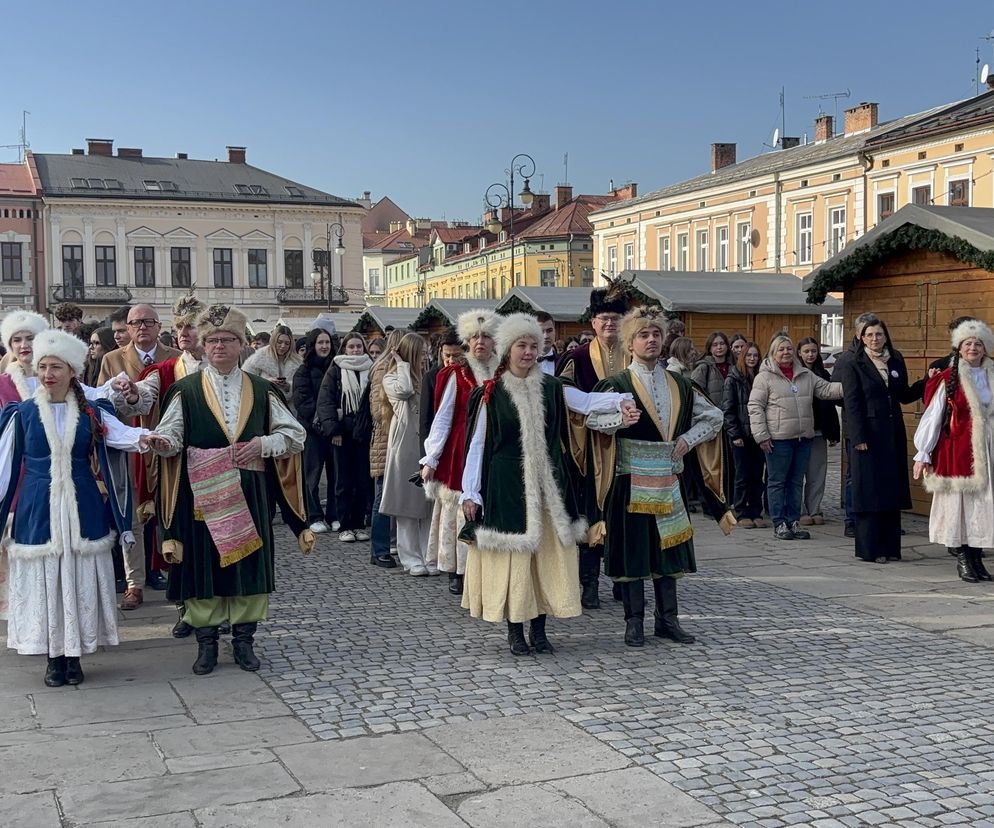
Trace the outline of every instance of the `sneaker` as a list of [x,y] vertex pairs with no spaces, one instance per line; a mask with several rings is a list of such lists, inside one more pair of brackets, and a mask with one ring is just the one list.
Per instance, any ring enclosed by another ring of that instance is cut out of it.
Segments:
[[318,520],[309,525],[309,529],[315,534],[319,534],[328,532],[329,528],[327,524],[323,520]]
[[426,566],[427,574],[430,576],[437,576],[441,574],[441,572],[436,565],[432,564],[427,564]]
[[355,532],[355,536],[357,541],[369,541],[371,538],[370,532],[364,529],[360,529]]
[[371,556],[370,561],[371,564],[382,568],[397,568],[398,566],[397,562],[390,556],[383,557]]
[[786,522],[784,522],[776,526],[774,530],[774,535],[777,539],[786,540],[790,540],[796,538],[790,527]]
[[338,540],[341,542],[351,543],[356,541],[357,537],[355,532],[351,530],[347,530],[339,533]]
[[814,525],[814,521],[812,517],[807,515],[803,515],[798,522],[802,526],[809,526]]
[[811,537],[809,532],[802,528],[800,521],[796,521],[791,524],[790,529],[795,539],[807,540]]
[[336,532],[340,531],[341,525],[339,521],[336,520],[331,523],[330,528],[332,532]]
[[421,564],[410,567],[409,574],[413,576],[427,576],[429,573],[427,567]]

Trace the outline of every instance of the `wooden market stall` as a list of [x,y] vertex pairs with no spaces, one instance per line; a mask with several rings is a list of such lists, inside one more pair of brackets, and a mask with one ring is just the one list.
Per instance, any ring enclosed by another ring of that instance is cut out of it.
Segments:
[[564,340],[591,328],[589,322],[580,320],[585,316],[589,305],[591,289],[579,287],[573,288],[516,286],[496,305],[497,312],[504,315],[516,312],[535,313],[542,311],[549,314],[556,324],[556,338]]
[[408,330],[421,312],[418,308],[400,308],[377,306],[369,306],[363,314],[358,318],[353,329],[365,335],[384,335],[389,330],[398,328]]
[[[907,205],[806,276],[803,284],[813,302],[822,302],[829,291],[845,291],[844,320],[847,341],[852,334],[856,317],[865,312],[875,312],[886,322],[894,344],[906,360],[911,381],[923,376],[930,362],[950,352],[948,322],[957,316],[972,315],[990,322],[994,317],[994,209]],[[911,441],[924,407],[919,402],[904,409],[909,440],[908,461],[910,470],[914,450]],[[927,515],[931,497],[912,479],[913,512]]]
[[450,326],[454,326],[459,316],[465,312],[478,309],[495,310],[496,300],[484,299],[442,299],[436,298],[431,300],[425,308],[421,310],[411,325],[412,329],[431,334],[440,333]]

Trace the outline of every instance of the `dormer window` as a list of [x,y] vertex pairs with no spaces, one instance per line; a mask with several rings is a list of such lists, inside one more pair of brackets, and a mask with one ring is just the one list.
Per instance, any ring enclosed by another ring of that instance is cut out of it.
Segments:
[[87,179],[78,177],[74,177],[70,179],[72,189],[84,189],[88,187]]
[[143,184],[146,190],[151,191],[161,191],[160,183],[155,180],[143,180]]
[[291,185],[285,185],[285,189],[290,196],[294,198],[304,198],[305,196],[304,192],[298,187]]
[[103,179],[95,178],[91,178],[87,180],[88,188],[95,189],[105,189],[105,184]]
[[237,184],[233,185],[237,193],[244,195],[268,195],[266,188],[260,185]]

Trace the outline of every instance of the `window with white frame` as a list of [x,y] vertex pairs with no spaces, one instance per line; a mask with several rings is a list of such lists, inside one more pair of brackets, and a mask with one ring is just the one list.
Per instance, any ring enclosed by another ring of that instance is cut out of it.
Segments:
[[821,346],[826,347],[836,348],[842,346],[843,342],[843,319],[842,315],[836,314],[828,314],[821,317]]
[[677,269],[682,272],[687,271],[688,267],[689,243],[689,234],[683,233],[678,235],[677,240]]
[[813,245],[813,214],[809,212],[797,214],[796,242],[795,247],[796,265],[807,265],[812,263]]
[[369,268],[368,273],[369,292],[374,295],[380,293],[380,268]]
[[625,270],[634,270],[634,243],[626,243],[624,246],[624,258]]
[[556,278],[557,274],[556,269],[540,269],[540,287],[556,287],[557,282]]
[[827,252],[829,257],[833,256],[839,252],[844,248],[846,241],[846,207],[837,207],[830,210],[829,238],[829,248]]
[[248,258],[248,266],[249,288],[266,288],[268,285],[268,254],[266,249],[249,249],[247,254]]
[[917,186],[912,188],[912,203],[916,205],[925,206],[931,205],[932,201],[932,189],[930,185]]
[[949,181],[948,206],[960,206],[962,207],[969,206],[969,197],[970,181],[967,179]]
[[659,238],[659,268],[662,270],[671,270],[670,241],[669,235]]
[[751,222],[743,222],[737,224],[737,267],[741,270],[752,268],[752,233]]
[[729,267],[729,248],[728,225],[717,227],[717,271],[727,271]]
[[697,230],[696,237],[696,269],[699,271],[704,271],[708,269],[708,250],[709,242],[707,229]]
[[608,247],[608,275],[612,278],[616,277],[617,273],[617,246]]
[[895,193],[891,191],[889,192],[879,193],[877,197],[877,221],[879,222],[884,220],[894,213],[895,209]]

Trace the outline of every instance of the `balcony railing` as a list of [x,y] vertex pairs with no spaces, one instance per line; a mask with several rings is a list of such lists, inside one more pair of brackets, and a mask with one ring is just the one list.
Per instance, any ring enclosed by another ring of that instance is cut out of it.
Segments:
[[349,292],[337,286],[330,286],[330,296],[326,295],[321,285],[309,288],[290,288],[286,287],[276,290],[275,295],[277,303],[287,305],[300,304],[334,306],[349,305]]
[[132,294],[126,286],[98,286],[71,284],[67,285],[55,284],[50,290],[50,298],[53,303],[72,302],[79,304],[97,304],[106,305],[113,304],[122,305],[132,301]]

